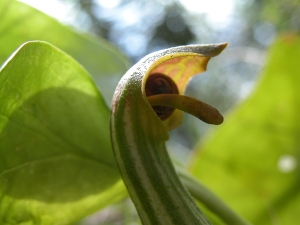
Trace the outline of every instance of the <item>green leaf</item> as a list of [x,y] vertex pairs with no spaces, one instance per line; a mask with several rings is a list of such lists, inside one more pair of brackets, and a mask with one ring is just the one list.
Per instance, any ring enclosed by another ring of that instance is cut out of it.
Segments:
[[197,148],[197,152],[192,163],[192,172],[238,212],[255,224],[262,224],[266,225],[273,224],[297,224],[299,220],[300,202],[300,172],[299,168],[300,150],[300,94],[299,90],[300,76],[299,72],[300,42],[299,36],[290,35],[282,37],[276,41],[270,50],[267,62],[263,72],[263,77],[254,93],[233,112],[225,118],[225,123],[216,129],[214,133],[208,137],[207,142]]
[[21,47],[0,72],[0,199],[0,224],[20,224],[24,225],[39,224],[67,224],[122,198],[126,193],[120,178],[111,149],[109,129],[109,120],[110,112],[88,73],[72,58],[53,46],[43,42],[29,42]]
[[0,16],[1,20],[0,27],[0,65],[9,57],[12,52],[25,42],[33,40],[40,40],[48,42],[56,46],[69,54],[85,67],[94,78],[97,84],[100,88],[106,102],[110,104],[113,92],[120,78],[127,70],[130,64],[127,58],[118,50],[114,46],[103,39],[97,38],[88,34],[81,33],[61,24],[56,20],[25,4],[14,0],[0,0]]

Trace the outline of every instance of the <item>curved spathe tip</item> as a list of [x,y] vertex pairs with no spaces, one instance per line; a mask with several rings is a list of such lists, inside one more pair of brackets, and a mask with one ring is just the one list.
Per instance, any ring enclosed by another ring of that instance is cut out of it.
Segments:
[[[177,87],[179,92],[178,95],[183,95],[186,87],[189,81],[192,77],[205,71],[206,71],[207,64],[211,57],[217,56],[219,54],[227,47],[228,43],[221,43],[217,44],[206,44],[181,46],[175,47],[152,53],[149,57],[154,57],[156,59],[146,73],[143,79],[143,91],[146,92],[145,87],[149,77],[159,74],[165,75],[173,80]],[[181,111],[175,110],[172,114],[162,121],[165,127],[169,130],[173,129],[177,127],[182,123],[183,118]],[[171,94],[166,92],[167,93],[159,93],[162,94]]]

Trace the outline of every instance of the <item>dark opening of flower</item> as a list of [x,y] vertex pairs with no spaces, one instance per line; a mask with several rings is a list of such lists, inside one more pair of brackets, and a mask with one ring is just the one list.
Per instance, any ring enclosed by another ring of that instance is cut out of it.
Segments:
[[[169,77],[163,74],[157,73],[153,74],[151,74],[147,80],[145,89],[146,91],[146,96],[149,97],[154,95],[169,94],[179,94],[178,88],[177,87],[174,81]],[[161,120],[163,120],[167,118],[173,113],[175,109],[171,107],[163,105],[153,105],[152,107]]]
[[194,98],[182,95],[179,95],[178,89],[174,81],[169,77],[163,74],[156,73],[150,75],[147,80],[145,89],[147,98],[150,104],[154,110],[161,120],[164,120],[171,116],[175,109],[178,109],[185,112],[190,114],[209,124],[213,124],[218,125],[223,122],[223,117],[217,109],[208,104]]

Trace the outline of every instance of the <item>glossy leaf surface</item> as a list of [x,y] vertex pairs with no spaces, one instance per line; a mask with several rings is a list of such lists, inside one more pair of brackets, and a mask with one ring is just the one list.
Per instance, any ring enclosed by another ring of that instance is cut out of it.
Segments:
[[67,224],[122,198],[126,193],[117,170],[111,149],[109,129],[109,110],[89,75],[75,60],[53,46],[43,42],[29,42],[21,47],[0,72],[0,206],[0,224]]
[[94,78],[109,106],[110,104],[114,89],[121,76],[126,72],[130,64],[127,58],[114,46],[103,39],[97,38],[87,34],[78,32],[71,28],[61,24],[56,20],[33,8],[25,4],[15,0],[1,0],[0,3],[0,65],[9,57],[12,52],[25,42],[33,40],[40,40],[48,42],[56,46],[69,54],[85,67]]
[[216,129],[214,133],[210,135],[205,143],[197,147],[197,152],[192,161],[192,173],[222,198],[238,212],[242,214],[254,224],[297,224],[299,219],[300,201],[299,181],[300,131],[300,94],[299,90],[300,76],[299,64],[300,52],[300,38],[295,35],[287,35],[277,40],[269,51],[268,58],[262,75],[262,79],[253,94],[234,111],[229,115],[225,117],[225,123]]

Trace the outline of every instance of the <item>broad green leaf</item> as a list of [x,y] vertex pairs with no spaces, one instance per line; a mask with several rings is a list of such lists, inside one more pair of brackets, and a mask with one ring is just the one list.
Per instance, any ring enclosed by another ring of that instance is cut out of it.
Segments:
[[225,123],[216,129],[214,133],[210,135],[205,143],[198,146],[192,162],[192,172],[238,212],[243,215],[255,224],[262,224],[266,225],[275,224],[282,225],[299,223],[300,199],[300,172],[299,168],[300,150],[300,94],[299,90],[300,78],[299,62],[300,54],[300,37],[295,35],[288,35],[277,40],[269,51],[268,59],[264,69],[262,79],[253,94],[235,110],[229,115],[225,117]]
[[58,49],[44,42],[29,42],[20,48],[0,72],[0,225],[7,225],[20,224],[24,225],[39,224],[67,224],[122,198],[125,194],[125,189],[120,179],[111,148],[109,129],[109,110],[89,75],[75,60]]
[[0,3],[0,65],[5,61],[14,50],[27,41],[36,40],[40,40],[48,42],[58,47],[70,55],[83,65],[94,78],[102,93],[107,103],[110,104],[113,92],[120,78],[127,70],[130,62],[113,45],[102,39],[94,37],[88,34],[80,33],[60,23],[54,19],[31,7],[15,0],[1,0]]

